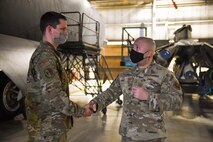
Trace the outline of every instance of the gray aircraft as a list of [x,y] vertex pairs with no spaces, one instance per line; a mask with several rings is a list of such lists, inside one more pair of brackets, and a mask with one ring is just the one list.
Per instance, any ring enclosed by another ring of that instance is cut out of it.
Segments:
[[[0,119],[10,119],[24,111],[23,110],[23,94],[25,89],[28,66],[31,55],[38,45],[41,39],[41,35],[39,27],[39,23],[41,15],[47,11],[53,11],[62,12],[68,18],[68,22],[70,27],[69,32],[69,39],[79,41],[90,42],[91,44],[96,43],[99,47],[103,41],[103,35],[104,33],[100,15],[93,9],[87,0],[21,0],[1,0],[0,3],[0,70]],[[100,32],[97,37],[88,36],[88,31],[92,29],[90,21],[91,19],[96,22],[96,30],[98,26]],[[79,28],[80,26],[86,27],[85,29]],[[84,25],[83,26],[82,22],[89,23]],[[97,27],[97,23],[99,24]]]
[[182,87],[184,93],[194,93],[202,95],[213,95],[213,46],[209,43],[205,42],[195,41],[191,38],[191,35],[192,29],[190,25],[183,25],[182,27],[178,29],[174,32],[175,36],[174,39],[175,42],[162,46],[157,49],[156,56],[156,61],[160,64],[166,67],[168,67],[171,63],[174,59],[173,70]]

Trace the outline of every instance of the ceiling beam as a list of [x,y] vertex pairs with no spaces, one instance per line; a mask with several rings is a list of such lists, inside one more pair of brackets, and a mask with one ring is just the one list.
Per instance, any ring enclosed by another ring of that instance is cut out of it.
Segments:
[[[141,8],[139,7],[147,8],[151,8],[153,0],[88,0],[91,4],[92,5],[97,9],[119,9],[136,8]],[[213,4],[213,0],[185,0],[179,1],[175,0],[176,3],[178,7],[191,6],[204,5],[209,4]],[[174,7],[172,0],[157,0],[157,8],[164,7]]]

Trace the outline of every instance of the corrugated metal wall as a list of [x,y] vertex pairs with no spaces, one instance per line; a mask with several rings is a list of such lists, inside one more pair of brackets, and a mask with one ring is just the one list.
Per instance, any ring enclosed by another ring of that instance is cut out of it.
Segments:
[[[156,33],[153,37],[156,39],[173,39],[174,35],[173,34],[176,29],[180,28],[184,24],[192,26],[192,38],[213,38],[213,5],[209,5],[205,4],[206,5],[188,6],[183,6],[176,9],[173,7],[157,7],[156,12]],[[147,28],[149,38],[152,37],[152,7],[151,7],[124,9],[102,9],[98,10],[103,17],[106,24],[106,29],[105,33],[106,35],[106,39],[111,40],[121,40],[122,33],[122,27],[131,26],[140,26],[143,22]]]

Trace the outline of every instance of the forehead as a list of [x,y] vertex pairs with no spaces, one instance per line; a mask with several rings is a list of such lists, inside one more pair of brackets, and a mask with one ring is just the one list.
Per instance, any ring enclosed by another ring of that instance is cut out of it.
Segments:
[[142,45],[143,43],[143,41],[141,40],[136,40],[134,43],[134,45]]
[[134,42],[134,46],[139,48],[142,49],[148,49],[150,45],[149,44],[149,43],[143,40],[137,40]]

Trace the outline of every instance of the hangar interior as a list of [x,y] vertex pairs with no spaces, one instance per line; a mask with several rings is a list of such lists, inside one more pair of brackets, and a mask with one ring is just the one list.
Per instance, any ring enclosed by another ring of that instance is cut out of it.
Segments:
[[[63,45],[58,48],[61,53],[70,83],[70,99],[75,102],[83,106],[101,92],[107,89],[119,73],[133,65],[128,57],[129,52],[135,39],[140,36],[145,36],[153,38],[157,44],[156,61],[157,61],[174,72],[181,84],[184,90],[184,100],[181,110],[175,112],[171,111],[165,112],[165,120],[167,131],[167,137],[166,142],[212,142],[213,136],[213,58],[213,0],[84,0],[79,4],[74,0],[69,0],[70,4],[77,5],[77,7],[73,6],[71,10],[66,0],[52,3],[48,1],[38,3],[33,0],[18,0],[15,2],[21,12],[16,14],[21,20],[16,19],[17,25],[8,24],[12,29],[8,28],[7,24],[13,21],[2,13],[7,9],[8,15],[12,14],[12,7],[2,5],[12,4],[8,1],[3,0],[0,4],[1,22],[0,34],[4,34],[29,40],[38,41],[40,36],[37,32],[39,14],[35,14],[35,18],[30,21],[28,15],[24,9],[31,7],[39,7],[42,12],[55,9],[67,16],[70,34],[68,41]],[[87,118],[75,118],[75,122],[74,127],[68,132],[68,142],[120,142],[121,138],[118,132],[122,110],[122,105],[123,97],[121,96],[117,100],[103,110]],[[0,142],[23,142],[27,141],[26,121],[23,114],[15,114],[12,120],[0,121]],[[1,54],[0,66],[4,68],[3,62],[10,64]],[[183,59],[180,64],[175,64],[178,56]],[[25,19],[24,29],[31,29],[27,31],[23,30],[21,21]],[[1,43],[7,44],[4,40],[0,39]],[[15,87],[18,86],[15,81],[11,79],[15,84]],[[25,8],[21,11],[22,3]],[[45,8],[47,4],[51,8]],[[17,87],[13,91],[17,92]],[[0,71],[5,70],[0,68]],[[1,52],[5,54],[8,52]],[[32,12],[38,12],[37,10]],[[35,24],[34,26],[29,26]]]
[[[186,25],[191,25],[192,29],[191,38],[198,41],[207,41],[212,44],[212,33],[213,28],[212,13],[211,15],[213,9],[212,5],[212,1],[188,0],[181,0],[175,1],[177,8],[173,5],[172,1],[162,0],[150,1],[149,0],[145,1],[113,1],[109,4],[108,2],[102,1],[91,0],[92,5],[98,9],[98,11],[102,16],[106,27],[105,29],[105,33],[107,45],[108,48],[103,49],[103,52],[107,52],[104,50],[114,51],[118,48],[117,50],[119,51],[121,43],[122,37],[122,27],[147,27],[147,36],[155,39],[158,46],[167,44],[174,41],[174,32],[185,24]],[[139,29],[129,29],[128,31],[134,38],[136,37],[145,35],[145,33]],[[113,64],[112,66],[117,66],[119,69],[119,59],[110,59],[115,60],[117,65]],[[109,53],[111,56],[116,55],[115,51],[113,53]],[[115,57],[107,57],[108,58],[117,58]],[[117,53],[118,57],[121,53]],[[113,48],[114,50],[108,49]]]

